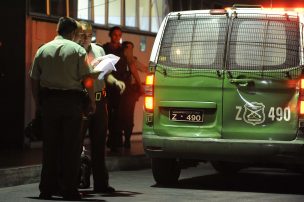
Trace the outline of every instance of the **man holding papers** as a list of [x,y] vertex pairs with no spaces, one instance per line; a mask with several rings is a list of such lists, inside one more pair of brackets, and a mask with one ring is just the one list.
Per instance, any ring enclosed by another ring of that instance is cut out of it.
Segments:
[[[94,67],[95,65],[94,71],[101,72],[98,77],[93,83],[95,95],[96,109],[95,113],[88,117],[88,122],[83,130],[85,135],[87,128],[89,132],[91,151],[92,169],[94,184],[93,184],[95,192],[106,193],[110,193],[115,191],[115,189],[109,185],[108,181],[109,179],[108,173],[105,162],[105,144],[107,133],[108,119],[105,96],[106,96],[105,85],[105,81],[109,84],[118,88],[121,93],[125,90],[125,84],[115,78],[110,74],[112,70],[116,71],[114,65],[120,58],[113,55],[105,55],[103,48],[91,42],[93,32],[92,31],[92,25],[87,22],[80,22],[83,31],[82,36],[81,45],[85,48],[87,52],[88,60]],[[80,187],[83,188],[88,188],[86,187]]]

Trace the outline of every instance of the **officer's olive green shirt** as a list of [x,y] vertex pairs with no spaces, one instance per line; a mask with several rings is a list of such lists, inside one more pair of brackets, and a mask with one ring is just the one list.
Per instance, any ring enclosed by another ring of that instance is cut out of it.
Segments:
[[70,40],[65,39],[61,36],[56,36],[54,40],[46,44],[39,48],[35,56],[33,64],[30,73],[30,77],[35,80],[40,80],[40,86],[45,87],[50,89],[69,90],[82,90],[83,88],[81,81],[87,75],[91,72],[91,70],[87,63],[86,59],[86,53],[85,49],[76,43]]
[[[91,43],[90,52],[89,50],[88,57],[92,59],[106,55],[105,54],[105,53],[102,47],[99,46],[93,43]],[[94,82],[94,92],[99,92],[105,87],[105,83],[104,79],[100,80],[99,79],[95,79]]]

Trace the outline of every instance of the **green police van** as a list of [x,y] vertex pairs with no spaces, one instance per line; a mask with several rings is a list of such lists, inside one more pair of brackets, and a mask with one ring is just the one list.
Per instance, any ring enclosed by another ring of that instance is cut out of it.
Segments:
[[150,59],[149,74],[146,78],[143,129],[143,143],[146,154],[151,158],[153,175],[156,182],[162,184],[170,184],[178,181],[181,169],[190,166],[195,166],[199,162],[211,162],[214,168],[221,173],[229,173],[236,172],[243,168],[254,165],[262,166],[267,165],[300,168],[304,165],[304,30],[303,24],[304,20],[303,9],[267,9],[259,7],[236,7],[225,9],[174,12],[169,13],[163,21],[155,40]]

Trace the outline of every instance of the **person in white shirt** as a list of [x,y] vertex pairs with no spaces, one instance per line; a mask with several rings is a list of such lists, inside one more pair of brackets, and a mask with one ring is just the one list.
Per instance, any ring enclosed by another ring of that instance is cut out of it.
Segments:
[[[94,114],[88,116],[87,123],[83,125],[88,126],[83,128],[83,133],[86,133],[87,129],[88,129],[90,139],[91,157],[91,161],[93,177],[93,187],[95,192],[106,193],[110,193],[115,191],[114,187],[109,186],[109,177],[108,172],[105,161],[105,154],[106,140],[108,125],[108,118],[106,102],[106,97],[105,82],[112,86],[114,86],[122,93],[125,88],[124,82],[118,80],[110,73],[106,75],[103,80],[95,79],[93,85],[95,94],[96,110]],[[93,34],[92,26],[89,22],[82,21],[78,23],[80,23],[82,27],[82,37],[80,41],[80,45],[84,47],[87,52],[88,62],[91,63],[94,59],[105,55],[103,48],[91,42]],[[80,188],[85,188],[90,185],[86,184]]]

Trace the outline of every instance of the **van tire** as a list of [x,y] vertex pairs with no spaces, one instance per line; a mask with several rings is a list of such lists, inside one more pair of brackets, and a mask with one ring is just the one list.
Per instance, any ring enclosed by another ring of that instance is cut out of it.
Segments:
[[176,160],[177,159],[168,159],[156,158],[152,158],[151,161],[153,175],[154,179],[157,183],[157,184],[164,185],[173,185],[177,183],[180,175],[181,169]]
[[219,173],[225,175],[235,174],[239,172],[242,168],[244,168],[245,167],[241,165],[241,164],[229,162],[228,162],[215,161],[211,162],[212,165],[215,170]]

